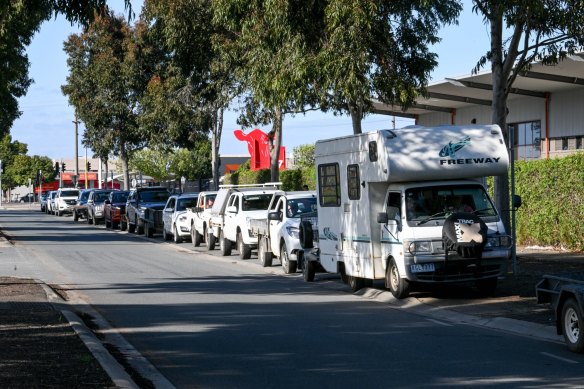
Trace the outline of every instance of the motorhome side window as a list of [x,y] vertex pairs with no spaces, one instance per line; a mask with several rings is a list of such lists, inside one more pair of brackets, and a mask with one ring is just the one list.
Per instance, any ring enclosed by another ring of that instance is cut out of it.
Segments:
[[340,206],[341,202],[340,193],[340,184],[339,165],[336,163],[332,164],[323,164],[318,166],[319,199],[321,207],[333,207]]
[[360,186],[359,181],[360,183],[359,165],[354,164],[347,167],[347,178],[348,192],[348,196],[350,200],[360,200]]
[[371,162],[374,162],[378,160],[377,143],[376,141],[370,141],[369,144],[369,158]]

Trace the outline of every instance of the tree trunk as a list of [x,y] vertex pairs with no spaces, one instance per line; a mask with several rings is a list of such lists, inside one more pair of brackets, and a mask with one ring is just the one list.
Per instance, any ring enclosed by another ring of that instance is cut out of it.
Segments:
[[[509,146],[509,142],[508,127],[506,122],[507,112],[507,78],[510,76],[504,72],[503,52],[503,27],[502,16],[496,16],[490,20],[491,26],[491,50],[492,56],[491,60],[493,93],[492,100],[492,123],[500,126],[504,137],[505,144]],[[511,233],[510,224],[510,211],[509,179],[508,173],[494,178],[494,186],[495,204],[500,213],[507,232]],[[512,58],[507,58],[507,61],[512,61]],[[509,156],[514,159],[514,154]]]
[[219,186],[219,167],[220,163],[219,156],[219,152],[222,129],[223,123],[223,108],[219,108],[216,112],[213,119],[212,142],[212,165],[213,187],[214,190],[218,190]]
[[270,142],[270,170],[271,176],[270,178],[271,182],[278,182],[279,178],[279,167],[280,149],[282,141],[282,131],[283,115],[281,109],[276,109],[275,112],[273,126],[272,131],[273,137]]
[[357,103],[350,103],[349,106],[349,110],[351,117],[353,130],[353,134],[361,134],[362,132],[362,128],[363,108]]
[[122,169],[124,180],[124,184],[123,189],[125,190],[129,190],[130,188],[130,180],[128,164],[128,156],[125,143],[123,141],[120,146],[120,158],[122,165]]

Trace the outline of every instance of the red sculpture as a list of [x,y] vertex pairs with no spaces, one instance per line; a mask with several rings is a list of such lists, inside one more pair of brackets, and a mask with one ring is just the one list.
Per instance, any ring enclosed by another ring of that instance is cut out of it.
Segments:
[[[235,130],[234,135],[238,140],[247,142],[248,148],[251,158],[250,164],[251,170],[270,169],[270,150],[271,146],[269,136],[265,133],[258,129],[254,129],[246,135],[242,130]],[[284,170],[286,166],[285,159],[285,147],[281,146],[280,149],[278,164],[280,170]]]

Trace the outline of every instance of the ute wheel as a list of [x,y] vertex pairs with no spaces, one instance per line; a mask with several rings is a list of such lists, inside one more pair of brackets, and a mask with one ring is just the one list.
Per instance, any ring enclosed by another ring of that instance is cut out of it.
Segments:
[[224,233],[221,229],[219,240],[219,248],[222,256],[230,256],[232,251],[232,242],[224,237]]
[[207,238],[207,246],[208,250],[213,250],[215,247],[217,238],[211,233],[208,233]]
[[112,221],[111,224],[111,228],[113,229],[117,229],[118,227],[118,223]]
[[76,211],[73,211],[73,221],[77,222],[79,219],[78,215]]
[[135,230],[136,234],[140,235],[144,233],[144,226],[139,224],[139,220],[135,220],[136,229]]
[[56,216],[60,217],[61,215],[61,213],[58,209],[55,213]]
[[112,224],[109,220],[104,218],[104,220],[105,228],[108,229],[112,227]]
[[286,274],[295,273],[297,269],[297,262],[295,261],[291,261],[288,254],[286,244],[284,243],[283,242],[280,251],[280,258],[283,269]]
[[96,226],[99,224],[97,218],[96,220],[95,215],[93,215],[92,220],[93,225]]
[[565,341],[569,350],[575,352],[580,353],[584,353],[584,338],[582,329],[584,321],[584,317],[581,309],[577,302],[574,298],[569,298],[564,303],[562,308],[561,321],[562,330]]
[[128,223],[128,232],[130,233],[134,233],[135,231],[135,227],[137,227],[133,224]]
[[154,229],[150,227],[150,224],[148,223],[147,222],[144,226],[145,234],[148,238],[152,238],[154,234]]
[[179,235],[176,226],[174,226],[173,231],[173,242],[176,244],[178,244],[182,242],[182,238]]
[[475,284],[481,296],[486,297],[494,295],[497,287],[498,279],[495,277],[486,279],[478,280],[477,280]]
[[364,279],[359,277],[349,276],[347,276],[347,282],[350,287],[352,292],[356,292],[363,288],[365,284],[364,283]]
[[92,222],[89,216],[89,213],[86,213],[86,218],[87,224],[92,224]]
[[167,227],[163,226],[163,232],[162,230],[163,240],[165,241],[169,241],[171,238],[169,234],[167,233],[166,228]]
[[389,264],[386,271],[386,277],[385,281],[386,287],[388,287],[395,298],[402,299],[408,297],[409,293],[409,284],[408,280],[400,277],[399,271],[397,266],[394,260],[392,259]]
[[240,258],[243,259],[249,259],[251,256],[251,247],[243,242],[243,238],[241,232],[239,232],[237,236],[237,245],[239,253]]
[[258,239],[258,258],[262,267],[268,267],[272,266],[273,257],[273,253],[268,250],[267,238],[266,240],[262,235]]
[[191,236],[192,244],[194,247],[198,247],[200,244],[202,240],[202,237],[196,229],[194,225],[191,225]]
[[306,256],[303,256],[303,270],[302,268],[303,276],[305,282],[310,282],[314,281],[316,271],[314,262],[307,259]]

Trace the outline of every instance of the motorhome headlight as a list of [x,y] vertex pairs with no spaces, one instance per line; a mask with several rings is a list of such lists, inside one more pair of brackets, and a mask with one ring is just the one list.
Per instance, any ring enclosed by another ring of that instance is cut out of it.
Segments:
[[289,235],[293,238],[295,239],[299,239],[299,228],[290,226],[286,226],[286,230],[288,234]]
[[489,248],[497,248],[501,247],[506,248],[510,247],[512,242],[511,237],[507,235],[494,235],[488,237],[486,247]]
[[405,247],[407,251],[408,251],[413,255],[417,254],[418,253],[429,253],[433,250],[432,249],[431,241],[406,241],[405,243]]

